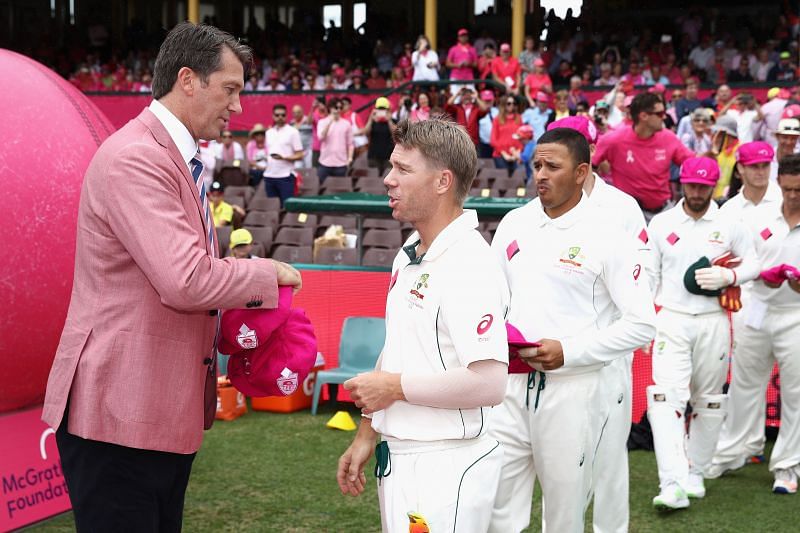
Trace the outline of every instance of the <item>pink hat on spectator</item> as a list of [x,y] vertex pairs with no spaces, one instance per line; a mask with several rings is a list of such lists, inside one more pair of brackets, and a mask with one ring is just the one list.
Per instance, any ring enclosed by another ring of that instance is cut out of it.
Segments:
[[361,70],[359,69],[355,69],[351,74],[351,78],[363,78],[363,74]]
[[547,132],[555,128],[567,128],[572,129],[584,136],[589,144],[595,144],[597,140],[597,130],[594,124],[588,118],[581,116],[570,116],[553,122],[548,125]]
[[534,60],[534,66],[540,67],[544,67],[545,65],[545,61],[540,58],[538,58]]
[[536,95],[536,100],[542,102],[549,102],[550,98],[548,94],[542,91],[538,91]]
[[338,67],[333,70],[333,75],[337,77],[341,77],[345,76],[346,70],[342,67]]
[[493,91],[488,89],[485,89],[480,92],[480,99],[487,102],[490,102],[494,100],[495,96]]
[[704,185],[713,187],[719,179],[720,175],[719,165],[715,160],[708,157],[693,157],[684,161],[680,169],[680,183],[690,183]]
[[457,34],[458,36],[467,35],[469,34],[468,30],[466,28],[462,28],[458,30]]
[[743,165],[747,166],[772,161],[774,156],[774,151],[769,143],[762,141],[755,141],[740,145],[737,150],[736,155],[737,161]]
[[280,76],[279,75],[276,71],[272,71],[269,77],[269,80],[280,80]]
[[800,116],[800,105],[796,104],[791,104],[793,105],[786,106],[783,111],[781,118],[795,118]]
[[257,397],[290,395],[301,385],[308,375],[316,360],[317,344],[312,324],[301,309],[291,309],[292,287],[279,287],[279,304],[277,309],[235,309],[224,312],[221,321],[220,351],[231,355],[228,365],[228,377],[237,389],[247,395]]
[[656,83],[654,86],[647,90],[650,93],[662,94],[666,92],[666,87],[661,83]]
[[530,140],[533,138],[534,132],[533,128],[527,124],[522,124],[512,136],[513,138],[521,140]]
[[411,62],[409,58],[407,56],[403,56],[399,59],[398,64],[398,66],[402,68],[408,68],[411,66]]
[[500,46],[500,52],[509,52],[511,51],[511,47],[509,43],[502,43]]

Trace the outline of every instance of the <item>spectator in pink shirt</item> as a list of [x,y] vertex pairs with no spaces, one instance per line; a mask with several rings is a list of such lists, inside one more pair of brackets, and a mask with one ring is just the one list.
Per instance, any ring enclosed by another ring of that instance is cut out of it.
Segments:
[[616,130],[600,137],[592,162],[601,175],[609,176],[616,187],[634,197],[641,207],[647,219],[669,207],[672,194],[670,184],[670,164],[680,165],[687,159],[694,156],[693,152],[683,145],[673,132],[664,128],[665,108],[661,97],[652,93],[643,93],[634,97],[630,105],[630,112],[633,122],[633,126],[621,126]]
[[348,165],[352,162],[354,149],[352,124],[341,116],[342,104],[340,100],[335,98],[330,100],[328,107],[329,115],[318,122],[318,133],[320,141],[320,149],[318,173],[321,185],[328,176],[345,176]]
[[[477,65],[478,57],[476,50],[469,42],[469,31],[463,28],[458,31],[458,42],[452,46],[448,52],[446,60],[446,66],[451,69],[450,76],[450,80],[470,80],[474,79],[474,69]],[[457,85],[455,84],[451,86],[451,93],[455,94],[464,85]]]
[[417,122],[429,119],[431,114],[430,99],[427,93],[423,92],[419,94],[416,107],[411,112],[409,120],[413,122]]
[[319,163],[320,151],[320,140],[318,134],[318,125],[320,120],[328,115],[328,109],[326,104],[324,95],[318,95],[315,99],[312,105],[311,115],[312,125],[312,166],[317,167]]
[[519,94],[521,69],[518,60],[511,55],[511,46],[507,42],[500,45],[500,56],[495,58],[492,62],[492,74],[495,81],[504,85],[507,91],[515,94]]

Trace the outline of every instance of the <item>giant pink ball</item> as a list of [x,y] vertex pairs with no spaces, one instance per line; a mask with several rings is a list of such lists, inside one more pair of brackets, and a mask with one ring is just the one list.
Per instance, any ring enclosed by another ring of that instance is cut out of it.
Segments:
[[0,48],[0,115],[5,119],[0,125],[0,180],[6,212],[3,218],[3,250],[0,254],[0,293],[2,297],[2,318],[0,322],[0,413],[41,402],[68,308],[73,278],[77,212],[83,175],[98,146],[115,130],[107,118],[78,90],[50,69],[25,56]]

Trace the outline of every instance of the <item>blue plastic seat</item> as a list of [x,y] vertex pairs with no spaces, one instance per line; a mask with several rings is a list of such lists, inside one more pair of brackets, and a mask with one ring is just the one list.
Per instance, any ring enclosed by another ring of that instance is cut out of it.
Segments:
[[335,402],[338,394],[338,385],[360,373],[373,370],[384,345],[385,339],[385,322],[384,318],[368,317],[347,317],[344,322],[340,338],[339,353],[339,367],[318,372],[314,385],[311,412],[312,416],[316,414],[322,386],[328,383],[331,400]]

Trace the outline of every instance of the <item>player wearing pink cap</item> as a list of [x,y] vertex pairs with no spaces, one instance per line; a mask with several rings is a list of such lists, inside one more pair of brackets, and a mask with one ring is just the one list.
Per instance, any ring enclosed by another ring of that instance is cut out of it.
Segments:
[[635,198],[642,208],[647,219],[669,207],[672,194],[669,182],[671,163],[680,164],[694,154],[682,144],[675,134],[664,128],[663,120],[666,112],[663,102],[658,95],[646,93],[635,96],[630,106],[630,113],[633,120],[633,127],[622,126],[607,135],[603,135],[598,143],[593,162],[601,175],[610,176],[611,182],[617,187]]
[[[766,401],[764,393],[759,397],[757,391],[766,386],[766,379],[759,383],[759,376],[744,370],[749,364],[738,354],[739,338],[746,326],[744,318],[749,310],[749,296],[752,283],[742,284],[742,304],[745,312],[734,314],[734,353],[732,357],[732,384],[729,393],[729,413],[722,428],[716,453],[705,477],[717,477],[725,470],[742,465],[751,460],[763,460],[765,437]],[[782,204],[782,195],[779,186],[769,178],[771,165],[774,161],[774,149],[765,141],[756,141],[741,145],[736,152],[737,168],[744,184],[739,193],[724,203],[719,212],[743,222],[758,206]],[[734,395],[733,389],[743,392]],[[754,401],[756,405],[751,410]]]
[[538,477],[544,497],[544,519],[547,531],[568,532],[583,531],[584,515],[591,489],[592,465],[608,411],[602,369],[612,360],[623,358],[635,348],[649,342],[654,333],[654,311],[641,260],[632,241],[610,217],[600,216],[581,187],[591,172],[589,144],[583,136],[570,128],[557,128],[545,133],[538,141],[534,157],[535,177],[539,196],[525,206],[511,211],[502,220],[491,244],[506,274],[511,296],[508,318],[528,340],[541,342],[541,348],[520,348],[520,354],[532,367],[529,374],[511,373],[503,404],[494,409],[490,433],[504,445],[504,463],[489,531],[503,533],[522,531],[529,523],[534,482]]
[[[800,341],[800,285],[795,270],[788,268],[788,280],[770,278],[765,275],[753,282],[748,303],[743,309],[736,330],[736,344],[729,397],[732,411],[724,426],[709,477],[715,477],[744,465],[751,456],[763,454],[764,402],[765,389],[776,360],[780,368],[781,394],[781,422],[779,435],[770,458],[769,468],[775,476],[773,491],[777,493],[794,493],[797,489],[797,479],[800,472],[800,367],[797,363],[796,351]],[[757,207],[749,210],[745,218],[746,225],[753,239],[761,271],[783,265],[800,267],[800,234],[796,229],[800,223],[800,155],[791,155],[781,159],[778,180],[783,195],[780,202],[763,202]]]
[[[631,370],[633,356],[632,352],[614,360],[602,369],[601,389],[609,408],[608,415],[593,464],[593,481],[594,504],[592,517],[594,530],[598,532],[627,531],[629,520],[629,485],[627,440],[630,432],[632,383]],[[620,228],[638,250],[641,256],[641,264],[648,265],[649,242],[644,217],[636,202],[631,196],[608,184],[596,174],[592,173],[587,176],[582,189],[598,213],[599,218],[619,223]],[[587,117],[575,116],[555,121],[548,126],[548,130],[561,127],[573,129],[584,135],[593,153],[597,139],[597,129]],[[648,272],[648,282],[652,288],[650,272]]]
[[502,272],[485,241],[477,230],[477,214],[461,207],[477,170],[476,148],[464,130],[451,122],[433,119],[415,123],[401,122],[394,133],[395,147],[391,157],[392,169],[385,179],[394,219],[412,223],[415,229],[395,258],[386,307],[386,341],[375,370],[348,380],[344,385],[364,414],[356,438],[340,460],[336,478],[343,493],[358,495],[365,485],[364,467],[375,448],[383,532],[409,532],[409,513],[423,517],[432,531],[487,531],[502,462],[502,450],[497,441],[487,436],[489,407],[502,401],[508,374],[508,350],[504,320],[509,296]]
[[[727,373],[731,343],[729,318],[722,306],[730,294],[721,290],[752,280],[758,275],[758,265],[754,256],[752,240],[741,223],[730,217],[722,216],[711,197],[720,174],[717,162],[707,156],[687,159],[681,167],[680,178],[685,196],[675,207],[654,217],[649,226],[654,276],[658,289],[655,302],[662,307],[657,318],[657,332],[653,352],[653,385],[647,388],[648,416],[652,428],[660,481],[660,494],[653,499],[653,505],[661,510],[689,507],[689,497],[702,498],[705,494],[703,476],[711,461],[725,414],[726,396],[721,392]],[[684,413],[690,400],[693,408],[687,447]],[[742,261],[738,267],[733,260],[724,262],[727,253]]]

